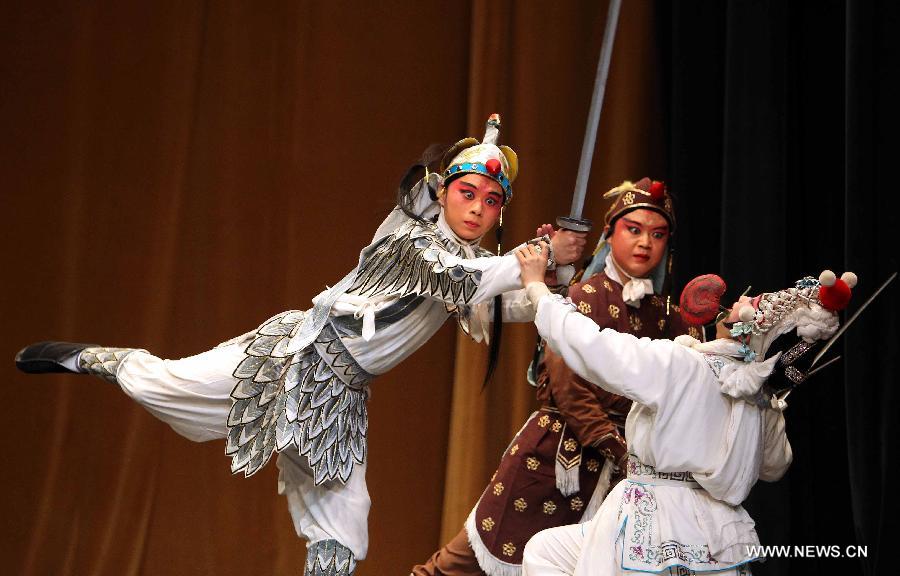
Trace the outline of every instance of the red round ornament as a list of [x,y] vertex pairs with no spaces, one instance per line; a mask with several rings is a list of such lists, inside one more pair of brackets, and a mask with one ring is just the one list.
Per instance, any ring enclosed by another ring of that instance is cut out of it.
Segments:
[[681,316],[688,325],[701,326],[712,322],[719,312],[721,298],[726,289],[726,284],[722,278],[714,274],[705,274],[695,278],[687,284],[681,294],[680,300]]
[[485,165],[488,171],[492,175],[496,175],[500,172],[502,167],[500,161],[497,159],[493,158],[486,161]]
[[819,286],[819,300],[826,309],[833,311],[843,310],[849,302],[851,295],[851,290],[844,280],[837,278],[832,286],[827,286],[823,284]]
[[665,190],[665,183],[658,181],[653,181],[650,186],[650,190],[649,191],[652,198],[656,200],[660,200],[664,196]]

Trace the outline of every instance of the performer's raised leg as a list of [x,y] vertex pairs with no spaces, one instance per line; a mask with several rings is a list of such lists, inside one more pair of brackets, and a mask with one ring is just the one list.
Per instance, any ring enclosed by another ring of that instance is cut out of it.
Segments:
[[164,360],[142,349],[109,347],[61,342],[42,342],[25,348],[16,355],[16,365],[20,370],[30,373],[78,373],[95,375],[117,385],[130,397],[181,435],[198,442],[224,438],[227,434],[226,419],[231,406],[230,393],[237,382],[231,373],[243,357],[243,345],[235,344],[219,347],[197,355],[177,360]]

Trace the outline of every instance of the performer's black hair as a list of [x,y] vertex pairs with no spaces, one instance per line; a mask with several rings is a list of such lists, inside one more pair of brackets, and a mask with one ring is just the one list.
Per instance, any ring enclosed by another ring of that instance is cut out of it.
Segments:
[[[489,345],[489,352],[488,365],[484,381],[482,386],[482,390],[486,387],[492,377],[499,359],[499,355],[503,329],[502,312],[502,293],[494,297],[493,320],[491,337]],[[495,231],[498,247],[502,245],[503,228],[502,221]]]
[[[414,199],[411,193],[414,186],[424,177],[426,168],[431,172],[437,172],[439,168],[439,163],[444,153],[449,148],[445,145],[439,144],[432,144],[424,151],[419,159],[409,167],[402,178],[397,191],[397,204],[407,216],[421,223],[425,220],[413,210]],[[433,190],[429,187],[428,192],[433,200],[437,199],[437,190]]]
[[[432,144],[423,153],[419,160],[410,166],[402,178],[397,190],[397,204],[406,215],[423,224],[425,220],[413,210],[414,199],[411,194],[413,187],[425,176],[425,167],[430,172],[436,172],[440,169],[439,162],[448,148],[446,145]],[[498,361],[502,334],[502,295],[497,295],[494,300],[494,309],[492,331],[489,347],[489,359],[483,389],[492,377]],[[502,243],[502,222],[495,231],[498,245]],[[433,200],[437,199],[438,190],[434,190],[429,187],[428,192]]]

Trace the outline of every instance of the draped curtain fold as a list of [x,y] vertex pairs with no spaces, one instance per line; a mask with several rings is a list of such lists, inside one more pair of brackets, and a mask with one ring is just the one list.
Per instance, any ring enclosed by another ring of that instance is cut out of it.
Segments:
[[[715,269],[727,280],[731,297],[752,283],[754,293],[779,289],[805,275],[817,276],[824,268],[856,271],[860,278],[848,315],[899,266],[893,236],[899,222],[891,201],[890,151],[896,151],[897,90],[882,80],[900,65],[890,31],[897,27],[899,10],[895,3],[830,0],[823,3],[731,0],[683,3],[657,2],[657,22],[663,56],[670,184],[681,192],[680,241],[705,249],[682,250],[676,272],[677,286],[694,275]],[[888,569],[887,528],[899,507],[888,480],[897,476],[896,419],[891,417],[897,366],[900,283],[894,283],[833,349],[843,357],[841,367],[830,367],[792,394],[786,417],[795,460],[784,481],[757,485],[746,504],[764,544],[837,546],[843,555],[847,546],[866,546],[867,557],[777,557],[753,568],[755,574],[815,573],[878,574]]]

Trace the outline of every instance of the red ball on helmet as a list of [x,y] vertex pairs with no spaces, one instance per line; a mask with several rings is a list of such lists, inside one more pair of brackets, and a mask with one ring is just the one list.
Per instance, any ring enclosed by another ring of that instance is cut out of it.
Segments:
[[844,309],[847,305],[851,297],[851,284],[856,285],[856,274],[848,273],[843,274],[841,278],[836,278],[833,272],[826,270],[820,273],[819,300],[824,308],[833,311],[838,311]]

